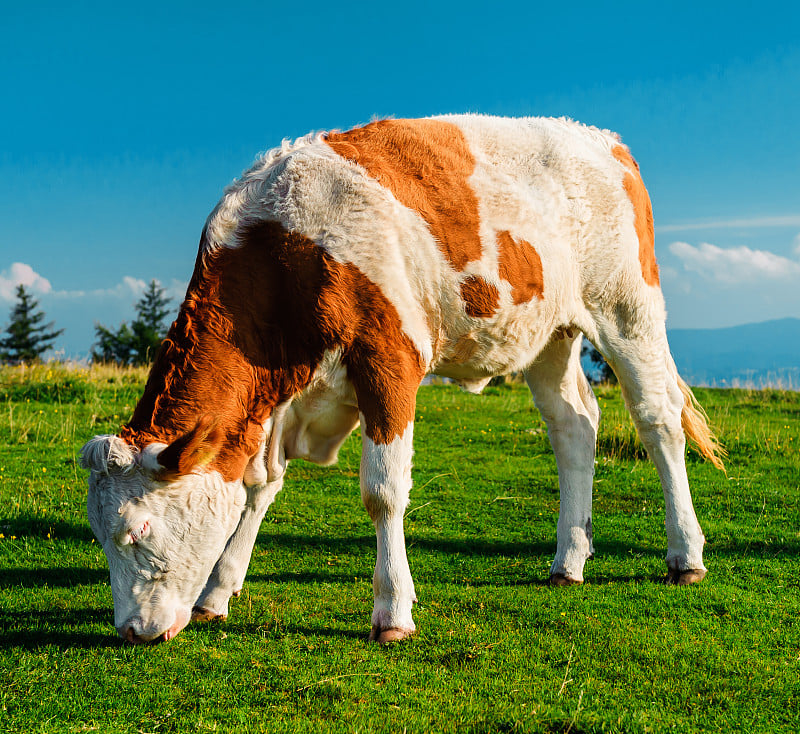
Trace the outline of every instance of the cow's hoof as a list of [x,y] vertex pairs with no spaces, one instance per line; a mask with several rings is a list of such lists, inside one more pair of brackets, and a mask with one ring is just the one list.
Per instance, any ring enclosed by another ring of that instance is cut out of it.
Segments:
[[407,639],[414,635],[415,630],[404,629],[395,627],[383,629],[377,626],[373,625],[368,639],[373,642],[377,642],[382,645]]
[[583,583],[581,580],[577,580],[560,573],[555,573],[550,575],[549,582],[551,586],[557,586],[559,587],[564,586],[579,585]]
[[201,607],[196,606],[192,608],[191,619],[192,622],[221,622],[227,620],[227,615],[219,614],[211,610]]
[[705,569],[691,569],[681,570],[669,568],[667,575],[663,581],[668,585],[689,585],[697,583],[703,580],[707,572]]

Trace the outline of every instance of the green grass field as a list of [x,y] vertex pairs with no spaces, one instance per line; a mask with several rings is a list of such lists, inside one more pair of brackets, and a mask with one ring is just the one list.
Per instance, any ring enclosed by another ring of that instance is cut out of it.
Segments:
[[557,473],[544,426],[523,386],[490,387],[478,398],[448,386],[427,386],[420,391],[416,425],[415,488],[405,522],[409,555],[419,600],[414,612],[419,635],[407,642],[383,648],[368,643],[375,536],[357,488],[360,437],[348,439],[334,468],[294,462],[284,489],[263,524],[245,586],[226,623],[189,627],[171,643],[133,648],[116,639],[105,559],[85,519],[86,477],[75,459],[81,444],[95,433],[113,432],[127,419],[143,386],[143,372],[110,370],[83,372],[45,366],[0,370],[0,731],[29,732],[351,732],[793,732],[800,728],[800,394],[776,391],[696,390],[730,453],[727,477],[691,453],[687,461],[697,513],[706,534],[707,580],[693,588],[661,586],[666,545],[661,490],[614,388],[597,389],[604,415],[599,443],[593,516],[596,552],[581,587],[550,588],[546,582],[554,549],[558,506]]

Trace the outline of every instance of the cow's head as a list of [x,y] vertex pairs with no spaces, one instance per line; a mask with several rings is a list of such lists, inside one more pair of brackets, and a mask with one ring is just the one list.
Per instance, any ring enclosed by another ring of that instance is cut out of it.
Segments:
[[95,436],[81,450],[82,465],[90,470],[87,506],[90,524],[108,559],[114,607],[115,625],[121,637],[133,643],[171,639],[190,621],[191,610],[238,523],[246,500],[246,492],[242,481],[225,481],[219,472],[206,469],[220,439],[210,434],[207,427],[200,426],[171,444],[153,443],[138,449],[115,435]]

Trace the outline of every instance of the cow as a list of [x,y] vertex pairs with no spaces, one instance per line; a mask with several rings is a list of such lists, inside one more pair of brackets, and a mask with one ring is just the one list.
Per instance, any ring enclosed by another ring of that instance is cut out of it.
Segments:
[[415,590],[406,555],[403,516],[409,500],[416,393],[427,373],[442,375],[478,394],[492,377],[521,371],[546,425],[557,462],[560,496],[556,551],[549,575],[553,585],[581,584],[585,561],[592,556],[592,487],[599,408],[579,362],[582,336],[592,342],[613,368],[640,437],[659,474],[666,503],[667,581],[678,585],[699,582],[706,574],[702,556],[704,537],[693,508],[684,459],[685,436],[719,468],[724,452],[676,367],[668,347],[650,200],[636,163],[618,135],[566,119],[463,116],[379,120],[351,130],[312,134],[269,151],[227,189],[206,221],[187,295],[156,357],[140,401],[118,435],[94,436],[82,449],[82,464],[89,469],[88,520],[108,559],[117,633],[130,643],[171,640],[192,620],[225,619],[231,598],[240,594],[261,520],[283,484],[287,465],[294,458],[330,465],[346,437],[361,424],[360,494],[378,537],[370,638],[383,644],[413,635]]

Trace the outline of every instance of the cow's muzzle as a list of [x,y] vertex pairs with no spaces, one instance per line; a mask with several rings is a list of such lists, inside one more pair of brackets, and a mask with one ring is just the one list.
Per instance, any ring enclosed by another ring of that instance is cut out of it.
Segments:
[[165,630],[152,627],[147,629],[138,615],[132,617],[123,624],[116,628],[118,633],[123,640],[133,645],[164,642],[168,641],[176,636],[188,623],[190,615],[179,611],[176,615],[174,623]]

